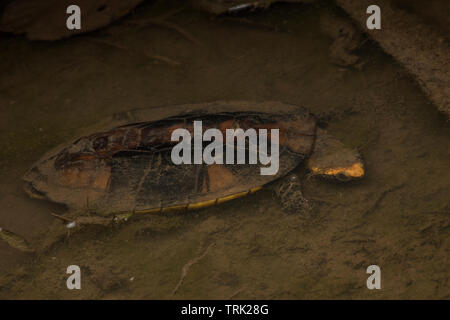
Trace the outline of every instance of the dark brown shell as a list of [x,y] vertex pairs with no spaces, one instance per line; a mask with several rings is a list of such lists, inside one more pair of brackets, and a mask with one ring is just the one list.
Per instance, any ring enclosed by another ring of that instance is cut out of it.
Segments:
[[[139,121],[88,134],[68,145],[59,148],[47,155],[32,168],[25,178],[29,190],[56,202],[64,203],[73,208],[82,208],[88,205],[97,211],[106,214],[179,206],[204,202],[248,191],[266,184],[288,173],[310,154],[314,141],[316,129],[316,121],[305,110],[274,102],[272,110],[280,109],[286,112],[262,112],[249,110],[224,112],[203,112],[195,111],[154,121],[142,118],[149,110],[135,111],[116,117],[118,123],[134,120]],[[191,131],[194,120],[203,120],[203,129],[216,128],[224,132],[227,128],[258,129],[271,129],[276,128],[280,130],[280,166],[277,175],[260,175],[261,164],[252,165],[246,164],[239,165],[173,164],[170,157],[171,148],[176,144],[170,141],[172,131],[178,128],[185,128]],[[243,108],[250,103],[221,103],[197,105],[193,109],[214,107],[223,109]],[[253,109],[270,109],[270,104],[252,104]]]

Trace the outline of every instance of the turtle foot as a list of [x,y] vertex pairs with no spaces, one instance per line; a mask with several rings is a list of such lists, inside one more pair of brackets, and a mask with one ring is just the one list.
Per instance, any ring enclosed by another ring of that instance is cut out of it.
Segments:
[[309,212],[311,208],[309,201],[303,197],[302,189],[300,179],[296,174],[292,174],[281,181],[275,191],[285,212],[290,213],[297,213],[304,214]]

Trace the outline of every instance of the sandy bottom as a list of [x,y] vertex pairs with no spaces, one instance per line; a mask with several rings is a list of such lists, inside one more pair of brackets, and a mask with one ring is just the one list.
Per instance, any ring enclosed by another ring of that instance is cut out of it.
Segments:
[[[306,107],[324,118],[329,133],[362,151],[368,175],[359,183],[339,184],[314,179],[304,180],[304,192],[314,205],[309,217],[285,214],[269,191],[262,191],[252,196],[200,211],[147,216],[110,229],[88,228],[55,245],[51,250],[38,256],[22,254],[0,243],[0,298],[128,299],[193,298],[235,299],[255,298],[288,299],[329,298],[450,298],[449,277],[449,222],[450,204],[449,142],[450,132],[448,123],[427,100],[414,80],[373,42],[367,40],[358,52],[363,65],[360,69],[343,69],[332,64],[329,55],[330,38],[319,30],[321,14],[337,10],[321,3],[314,5],[276,5],[269,10],[227,19],[218,19],[187,7],[167,19],[195,36],[196,42],[173,30],[152,25],[136,28],[130,21],[159,16],[181,6],[182,1],[169,1],[162,5],[145,4],[125,19],[101,31],[55,43],[29,42],[23,38],[0,35],[0,225],[25,237],[32,243],[52,222],[51,212],[64,213],[64,207],[28,198],[23,192],[20,178],[34,161],[49,149],[71,138],[81,128],[92,124],[113,113],[137,108],[223,100],[281,101]],[[66,267],[78,264],[82,270],[82,290],[69,291],[66,287]],[[380,265],[382,274],[382,290],[368,290],[366,268],[373,264]]]

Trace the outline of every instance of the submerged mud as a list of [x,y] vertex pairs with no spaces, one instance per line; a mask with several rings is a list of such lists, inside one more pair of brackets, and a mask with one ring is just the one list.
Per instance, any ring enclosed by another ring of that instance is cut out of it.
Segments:
[[[47,251],[36,255],[17,252],[0,242],[0,297],[10,299],[49,298],[92,299],[233,298],[301,299],[314,298],[449,298],[448,270],[450,174],[448,168],[450,131],[445,116],[437,111],[407,72],[368,38],[355,52],[362,63],[360,68],[344,68],[334,64],[329,50],[334,40],[320,29],[321,15],[331,13],[345,18],[344,13],[325,1],[309,5],[273,5],[270,9],[228,17],[214,17],[186,6],[181,0],[161,3],[146,3],[128,17],[101,31],[53,43],[30,42],[23,38],[0,34],[0,208],[0,226],[23,236],[32,244],[55,222],[50,213],[64,214],[65,207],[28,198],[22,190],[21,177],[31,165],[50,149],[73,138],[83,128],[93,125],[114,113],[145,107],[167,106],[169,115],[171,105],[226,100],[280,101],[306,107],[318,116],[330,134],[361,152],[367,171],[366,177],[355,183],[345,184],[304,177],[303,193],[313,206],[309,217],[284,213],[270,191],[264,190],[253,195],[204,210],[143,216],[115,227],[90,226],[78,233],[65,236]],[[77,264],[82,270],[82,290],[67,290],[66,285],[66,267]],[[366,268],[373,264],[379,265],[382,273],[382,290],[368,290]],[[133,22],[163,15],[186,33],[151,24],[137,26]]]
[[[387,53],[391,55],[409,71],[417,80],[424,91],[438,108],[450,118],[450,45],[444,34],[434,27],[424,23],[420,17],[397,8],[388,0],[382,0],[377,3],[382,8],[383,22],[382,28],[367,31],[380,45]],[[337,0],[338,4],[365,29],[366,23],[365,8],[371,5],[372,1]]]

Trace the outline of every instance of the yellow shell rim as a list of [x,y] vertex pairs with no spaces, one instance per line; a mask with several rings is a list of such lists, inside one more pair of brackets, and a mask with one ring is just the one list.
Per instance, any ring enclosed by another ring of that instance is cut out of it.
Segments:
[[157,207],[148,209],[140,210],[136,210],[132,212],[126,212],[115,215],[119,218],[125,219],[130,217],[135,214],[146,214],[159,213],[174,212],[184,210],[196,210],[209,207],[226,202],[239,198],[244,197],[248,195],[256,192],[262,189],[264,187],[260,186],[245,191],[209,200],[192,203],[188,203],[184,204],[165,207]]

